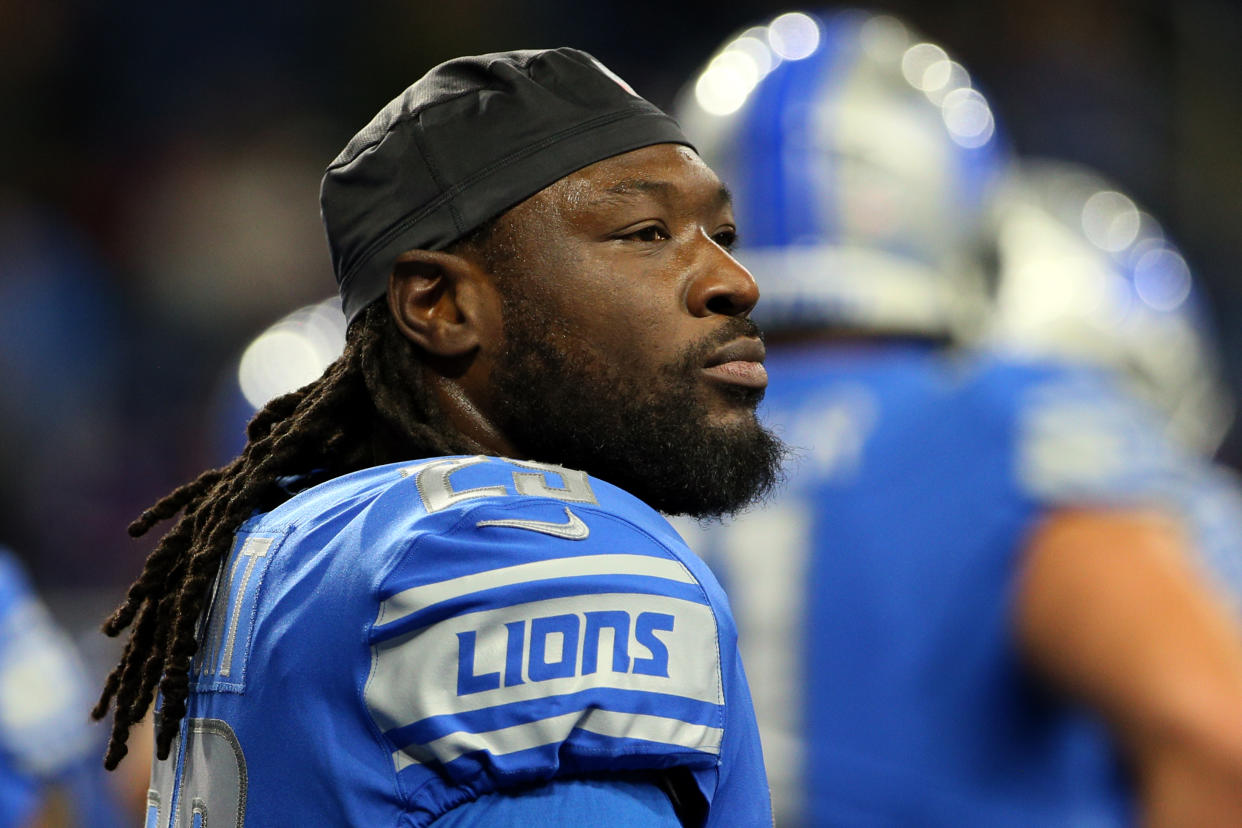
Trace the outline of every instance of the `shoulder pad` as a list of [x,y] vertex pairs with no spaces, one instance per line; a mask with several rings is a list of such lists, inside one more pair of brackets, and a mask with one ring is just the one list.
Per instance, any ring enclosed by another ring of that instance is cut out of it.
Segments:
[[1030,496],[1054,505],[1067,502],[1144,503],[1160,498],[1179,464],[1180,454],[1164,435],[1154,413],[1106,380],[1089,372],[1067,371],[1030,377],[1028,382],[1016,389],[1014,418],[1015,456],[1019,483]]
[[[716,607],[685,558],[689,553],[663,518],[619,490],[556,467],[511,462],[498,483],[494,460],[472,466],[423,466],[419,491],[425,505],[459,512],[456,520],[420,534],[382,582],[375,622],[370,631],[372,669],[364,691],[367,707],[390,747],[396,772],[419,778],[443,775],[478,792],[566,774],[674,766],[711,767],[718,758],[723,733],[724,697]],[[425,787],[412,780],[410,791]]]

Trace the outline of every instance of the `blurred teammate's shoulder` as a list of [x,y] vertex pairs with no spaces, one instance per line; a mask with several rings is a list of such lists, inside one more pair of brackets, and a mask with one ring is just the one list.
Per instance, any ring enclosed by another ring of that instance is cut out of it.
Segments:
[[1020,416],[1024,409],[1060,403],[1097,404],[1119,403],[1126,398],[1113,381],[1101,371],[1055,360],[1029,358],[995,349],[972,347],[949,348],[918,340],[878,340],[837,343],[814,342],[770,348],[768,363],[771,384],[767,400],[769,408],[778,411],[791,406],[816,406],[821,398],[813,392],[826,388],[839,397],[843,389],[863,389],[894,416],[916,418],[928,411],[910,407],[917,403],[975,411],[978,415],[1008,420]]
[[823,476],[849,480],[861,464],[947,462],[944,451],[956,451],[958,459],[951,467],[960,470],[966,457],[991,457],[998,473],[1038,500],[1061,502],[1077,496],[1127,495],[1158,472],[1164,476],[1177,461],[1177,453],[1162,433],[1156,413],[1124,391],[1110,375],[1097,369],[1045,358],[1030,358],[998,349],[938,347],[912,340],[868,343],[798,345],[772,348],[768,363],[771,382],[765,406],[766,417],[782,430],[790,444],[805,450],[803,465]]

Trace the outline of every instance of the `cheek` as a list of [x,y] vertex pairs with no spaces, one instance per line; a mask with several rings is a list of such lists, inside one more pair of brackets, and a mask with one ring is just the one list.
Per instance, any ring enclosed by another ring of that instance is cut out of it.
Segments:
[[553,288],[546,296],[546,307],[555,312],[565,333],[590,345],[591,349],[622,369],[628,364],[656,368],[666,365],[692,341],[696,333],[695,320],[687,311],[675,280],[605,257],[568,256],[553,265],[557,278],[548,285]]
[[652,301],[650,296],[625,296],[598,316],[595,338],[599,344],[609,347],[617,360],[651,368],[660,368],[670,363],[689,343],[692,333],[689,329],[689,318],[664,303]]

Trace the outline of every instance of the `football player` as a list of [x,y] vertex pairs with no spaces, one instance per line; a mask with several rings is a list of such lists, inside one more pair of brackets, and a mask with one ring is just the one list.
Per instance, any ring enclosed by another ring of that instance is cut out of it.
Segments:
[[149,825],[510,825],[770,825],[770,807],[756,730],[727,603],[715,580],[657,512],[711,514],[735,509],[771,484],[782,449],[754,417],[765,383],[762,346],[748,314],[758,298],[754,280],[729,254],[736,232],[727,193],[671,120],[586,53],[555,48],[460,58],[436,67],[383,109],[326,170],[320,199],[348,326],[345,353],[314,382],[268,403],[251,422],[242,456],[171,493],[130,527],[138,535],[183,510],[105,630],[133,630],[123,659],[108,681],[96,715],[116,707],[116,727],[106,764],[123,758],[126,729],[159,697]]
[[1095,366],[1114,373],[1129,392],[1154,409],[1171,440],[1188,450],[1166,471],[1166,497],[1190,533],[1196,560],[1220,589],[1223,598],[1242,622],[1242,485],[1234,472],[1210,461],[1232,421],[1234,406],[1222,379],[1211,324],[1187,262],[1155,218],[1104,177],[1080,165],[1047,159],[1023,159],[1009,169],[992,205],[996,249],[997,277],[995,303],[984,336],[994,346],[1018,357],[1034,357]]

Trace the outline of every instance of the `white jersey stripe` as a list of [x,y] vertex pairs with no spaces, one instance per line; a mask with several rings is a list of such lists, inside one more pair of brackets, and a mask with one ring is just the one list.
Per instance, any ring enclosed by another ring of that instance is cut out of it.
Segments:
[[480,572],[405,590],[385,600],[381,605],[376,622],[377,626],[392,622],[436,604],[478,591],[553,578],[598,575],[635,575],[655,577],[687,584],[697,583],[684,565],[675,559],[636,554],[615,553],[558,558],[532,562]]
[[722,729],[658,716],[593,709],[589,711],[576,711],[558,716],[482,733],[456,732],[423,745],[412,745],[393,753],[394,766],[398,772],[411,765],[438,762],[446,763],[472,751],[486,750],[493,755],[502,755],[537,747],[566,741],[575,729],[615,738],[629,738],[664,743],[712,754],[719,754],[722,737]]

